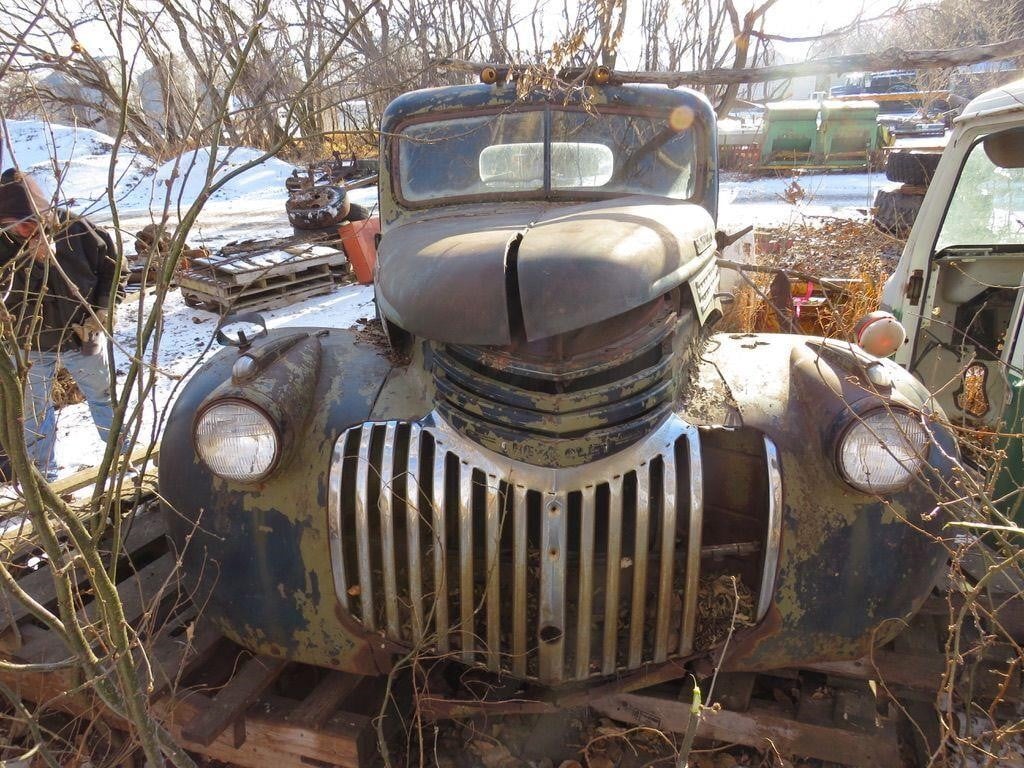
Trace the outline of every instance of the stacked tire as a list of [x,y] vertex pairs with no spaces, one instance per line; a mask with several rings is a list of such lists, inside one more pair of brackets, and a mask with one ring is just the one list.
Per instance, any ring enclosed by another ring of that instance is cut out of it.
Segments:
[[901,239],[907,237],[919,211],[927,188],[933,177],[941,156],[939,152],[919,152],[903,150],[890,153],[886,161],[886,179],[903,184],[900,188],[891,191],[879,190],[874,201],[873,222],[879,229]]
[[935,173],[941,154],[936,152],[897,151],[889,153],[886,163],[886,176],[889,180],[913,186],[927,187]]

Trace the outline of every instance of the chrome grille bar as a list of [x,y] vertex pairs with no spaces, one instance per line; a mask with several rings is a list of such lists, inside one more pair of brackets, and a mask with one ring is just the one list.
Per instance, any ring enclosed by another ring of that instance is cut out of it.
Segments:
[[447,452],[438,444],[435,449],[435,455],[433,467],[432,509],[432,546],[434,554],[434,607],[437,649],[446,653],[449,649],[449,616],[446,572],[447,552],[445,517],[446,491],[445,470]]
[[358,543],[358,560],[361,615],[362,623],[371,631],[376,629],[374,614],[373,584],[371,574],[369,528],[367,507],[368,499],[368,482],[369,474],[372,469],[370,459],[370,449],[373,426],[367,423],[361,429],[356,471],[356,487],[355,512]]
[[474,620],[475,604],[473,570],[473,543],[472,484],[473,472],[466,462],[460,462],[458,466],[460,495],[458,501],[459,527],[459,548],[460,592],[459,596],[460,614],[461,658],[467,662],[473,662],[475,645]]
[[500,538],[499,481],[496,475],[488,475],[486,479],[486,592],[487,652],[488,666],[493,669],[499,669],[500,653],[500,561],[499,556]]
[[422,431],[419,424],[413,423],[410,427],[406,479],[407,545],[409,600],[411,607],[413,640],[417,645],[422,642],[424,630],[424,617],[423,608],[419,502],[420,498],[420,454]]
[[689,524],[683,593],[683,624],[680,636],[679,655],[684,656],[693,651],[696,628],[697,602],[699,592],[700,558],[703,512],[703,480],[699,434],[695,428],[689,427],[686,441],[689,497]]
[[615,671],[616,663],[621,549],[622,519],[623,477],[618,475],[609,484],[608,532],[605,593],[602,674],[608,675]]
[[[342,606],[346,611],[350,610],[350,605],[345,562],[344,549],[342,545],[341,514],[342,503],[341,498],[342,472],[332,471],[329,478],[328,503],[328,530],[331,548],[331,555],[334,565],[332,569],[335,586],[335,591]],[[347,441],[344,436],[335,443],[332,459],[333,466],[341,467],[344,461]]]
[[596,488],[592,485],[582,489],[581,519],[578,612],[577,627],[576,666],[575,675],[576,679],[584,679],[590,675],[591,636],[591,625],[593,621],[594,557],[594,540],[596,505]]
[[513,545],[514,579],[513,608],[513,669],[516,675],[525,676],[527,671],[527,622],[526,609],[527,587],[527,513],[526,490],[509,483],[509,493],[513,494],[512,506],[513,512]]
[[538,628],[538,651],[541,680],[561,682],[564,676],[565,606],[566,527],[567,507],[565,494],[550,494],[545,500],[541,515],[543,522],[541,526],[540,581]]
[[660,564],[657,611],[655,634],[654,662],[662,662],[667,659],[672,603],[672,583],[674,572],[676,528],[677,477],[674,450],[667,450],[663,456],[662,487],[662,502],[663,508],[661,533]]
[[646,582],[648,557],[649,515],[640,510],[651,510],[650,477],[650,463],[645,463],[636,471],[636,519],[634,544],[632,596],[632,611],[630,619],[628,666],[632,669],[640,665],[645,627],[645,615],[647,587]]
[[381,530],[381,552],[383,567],[384,601],[387,629],[390,635],[395,637],[399,635],[397,579],[395,558],[393,509],[395,437],[398,423],[391,421],[386,423],[378,501],[378,508]]
[[772,440],[764,437],[769,493],[768,528],[756,620],[760,621],[766,614],[773,600],[780,551],[783,498],[781,464],[777,448]]

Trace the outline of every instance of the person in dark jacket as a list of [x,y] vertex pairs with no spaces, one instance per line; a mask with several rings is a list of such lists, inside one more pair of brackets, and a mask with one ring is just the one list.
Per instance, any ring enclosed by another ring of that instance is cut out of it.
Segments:
[[0,292],[15,342],[29,365],[25,390],[25,439],[32,461],[50,480],[56,476],[54,457],[57,424],[50,392],[58,365],[66,368],[82,390],[101,439],[107,441],[113,418],[111,381],[104,336],[108,312],[124,294],[123,281],[128,275],[109,235],[84,218],[56,211],[34,181],[9,170],[0,175]]

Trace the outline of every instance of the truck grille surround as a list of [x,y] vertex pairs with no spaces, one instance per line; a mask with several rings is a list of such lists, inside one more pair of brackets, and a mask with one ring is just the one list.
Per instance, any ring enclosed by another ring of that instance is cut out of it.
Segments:
[[610,455],[648,435],[668,414],[675,399],[679,375],[689,355],[675,353],[676,338],[696,338],[693,310],[665,300],[651,303],[579,335],[567,334],[538,342],[496,348],[433,343],[430,358],[437,395],[437,409],[447,423],[478,444],[510,458],[542,466],[575,466]]
[[[363,626],[403,646],[449,654],[465,662],[550,685],[621,673],[701,651],[698,628],[701,562],[723,547],[705,544],[701,438],[697,429],[671,413],[646,437],[618,453],[578,467],[544,468],[507,458],[470,441],[435,412],[421,421],[368,422],[343,432],[335,446],[329,482],[329,532],[335,589],[343,607]],[[766,614],[773,593],[780,538],[782,493],[778,455],[773,443],[766,437],[758,461],[767,491],[763,536],[744,549],[759,577],[754,592],[757,622]]]

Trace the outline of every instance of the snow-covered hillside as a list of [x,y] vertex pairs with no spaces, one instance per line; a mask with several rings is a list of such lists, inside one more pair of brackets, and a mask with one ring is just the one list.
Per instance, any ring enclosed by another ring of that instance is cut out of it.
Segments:
[[[0,154],[2,168],[16,167],[32,175],[48,195],[57,192],[57,199],[82,212],[91,212],[107,207],[107,191],[114,141],[110,136],[87,128],[52,125],[36,120],[7,120],[0,128],[5,128]],[[137,188],[153,170],[151,160],[131,146],[120,146],[114,166],[115,189],[119,190],[119,196]]]

